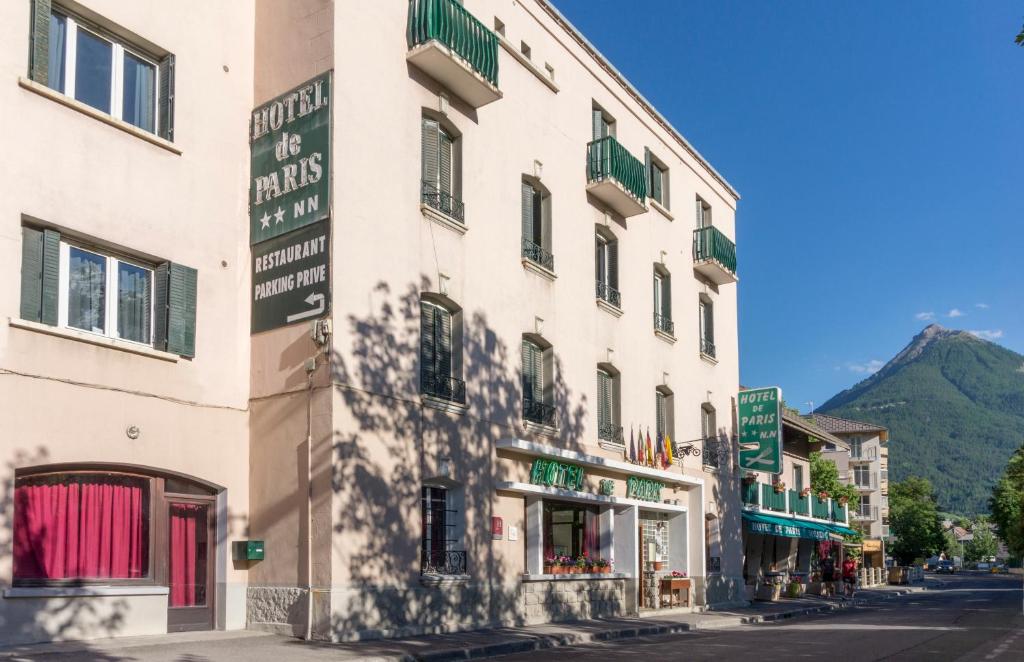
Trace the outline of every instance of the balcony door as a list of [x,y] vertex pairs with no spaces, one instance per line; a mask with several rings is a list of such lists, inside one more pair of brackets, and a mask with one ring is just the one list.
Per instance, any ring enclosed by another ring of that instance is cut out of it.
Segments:
[[168,632],[193,631],[213,629],[213,550],[215,515],[213,500],[173,495],[167,495],[165,499],[167,520],[167,574],[169,590],[168,615]]

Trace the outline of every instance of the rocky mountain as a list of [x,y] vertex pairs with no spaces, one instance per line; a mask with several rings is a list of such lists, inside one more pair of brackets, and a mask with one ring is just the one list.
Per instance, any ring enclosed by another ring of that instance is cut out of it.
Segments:
[[941,510],[967,515],[986,512],[991,487],[998,478],[1011,454],[1024,442],[1024,356],[964,331],[949,330],[935,324],[928,326],[877,373],[828,400],[818,411],[889,427],[889,481],[899,481],[911,475],[927,477],[935,486]]

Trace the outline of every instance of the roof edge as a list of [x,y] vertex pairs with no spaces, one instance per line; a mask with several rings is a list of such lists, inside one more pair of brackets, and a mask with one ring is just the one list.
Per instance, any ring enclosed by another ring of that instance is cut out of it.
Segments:
[[611,63],[549,0],[536,0],[539,6],[544,10],[557,22],[605,69],[648,114],[674,137],[712,176],[720,184],[738,201],[741,197],[738,192],[682,135]]

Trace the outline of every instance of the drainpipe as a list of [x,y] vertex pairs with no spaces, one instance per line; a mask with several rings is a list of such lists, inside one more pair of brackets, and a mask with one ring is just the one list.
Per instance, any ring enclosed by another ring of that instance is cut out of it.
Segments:
[[311,640],[313,624],[312,551],[312,536],[313,526],[312,503],[312,469],[311,462],[313,390],[313,374],[316,368],[316,358],[315,356],[307,362],[307,426],[306,449],[306,506],[307,510],[306,565],[307,612],[306,617],[305,640]]

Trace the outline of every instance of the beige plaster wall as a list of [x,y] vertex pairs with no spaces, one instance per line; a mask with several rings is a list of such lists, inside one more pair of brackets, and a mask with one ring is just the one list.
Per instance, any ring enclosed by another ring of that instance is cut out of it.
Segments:
[[[6,132],[0,203],[0,279],[8,285],[0,290],[0,417],[5,423],[0,449],[2,543],[0,547],[0,587],[11,584],[10,541],[14,469],[52,462],[103,461],[139,464],[189,474],[226,487],[227,536],[223,545],[244,537],[248,516],[247,387],[248,375],[248,302],[238,294],[248,288],[248,252],[239,238],[247,227],[245,162],[248,154],[245,120],[252,103],[252,2],[212,3],[189,0],[170,9],[162,4],[90,0],[87,9],[176,55],[175,153],[18,86],[27,71],[30,2],[8,2],[0,6],[0,121]],[[151,259],[172,260],[198,269],[198,302],[195,359],[171,362],[10,326],[20,313],[21,226],[24,218],[34,219],[81,237]],[[69,636],[108,636],[166,627],[166,598],[160,616],[151,598],[122,623],[94,635],[85,612],[56,602],[40,603],[31,637],[55,633],[66,617]],[[245,573],[220,556],[227,605],[220,622],[234,628],[243,623]],[[0,623],[22,615],[32,607],[0,598]],[[80,598],[74,602],[100,615],[114,608],[109,600]],[[140,427],[141,437],[131,441],[124,433],[129,424]],[[150,623],[140,630],[139,617]]]

